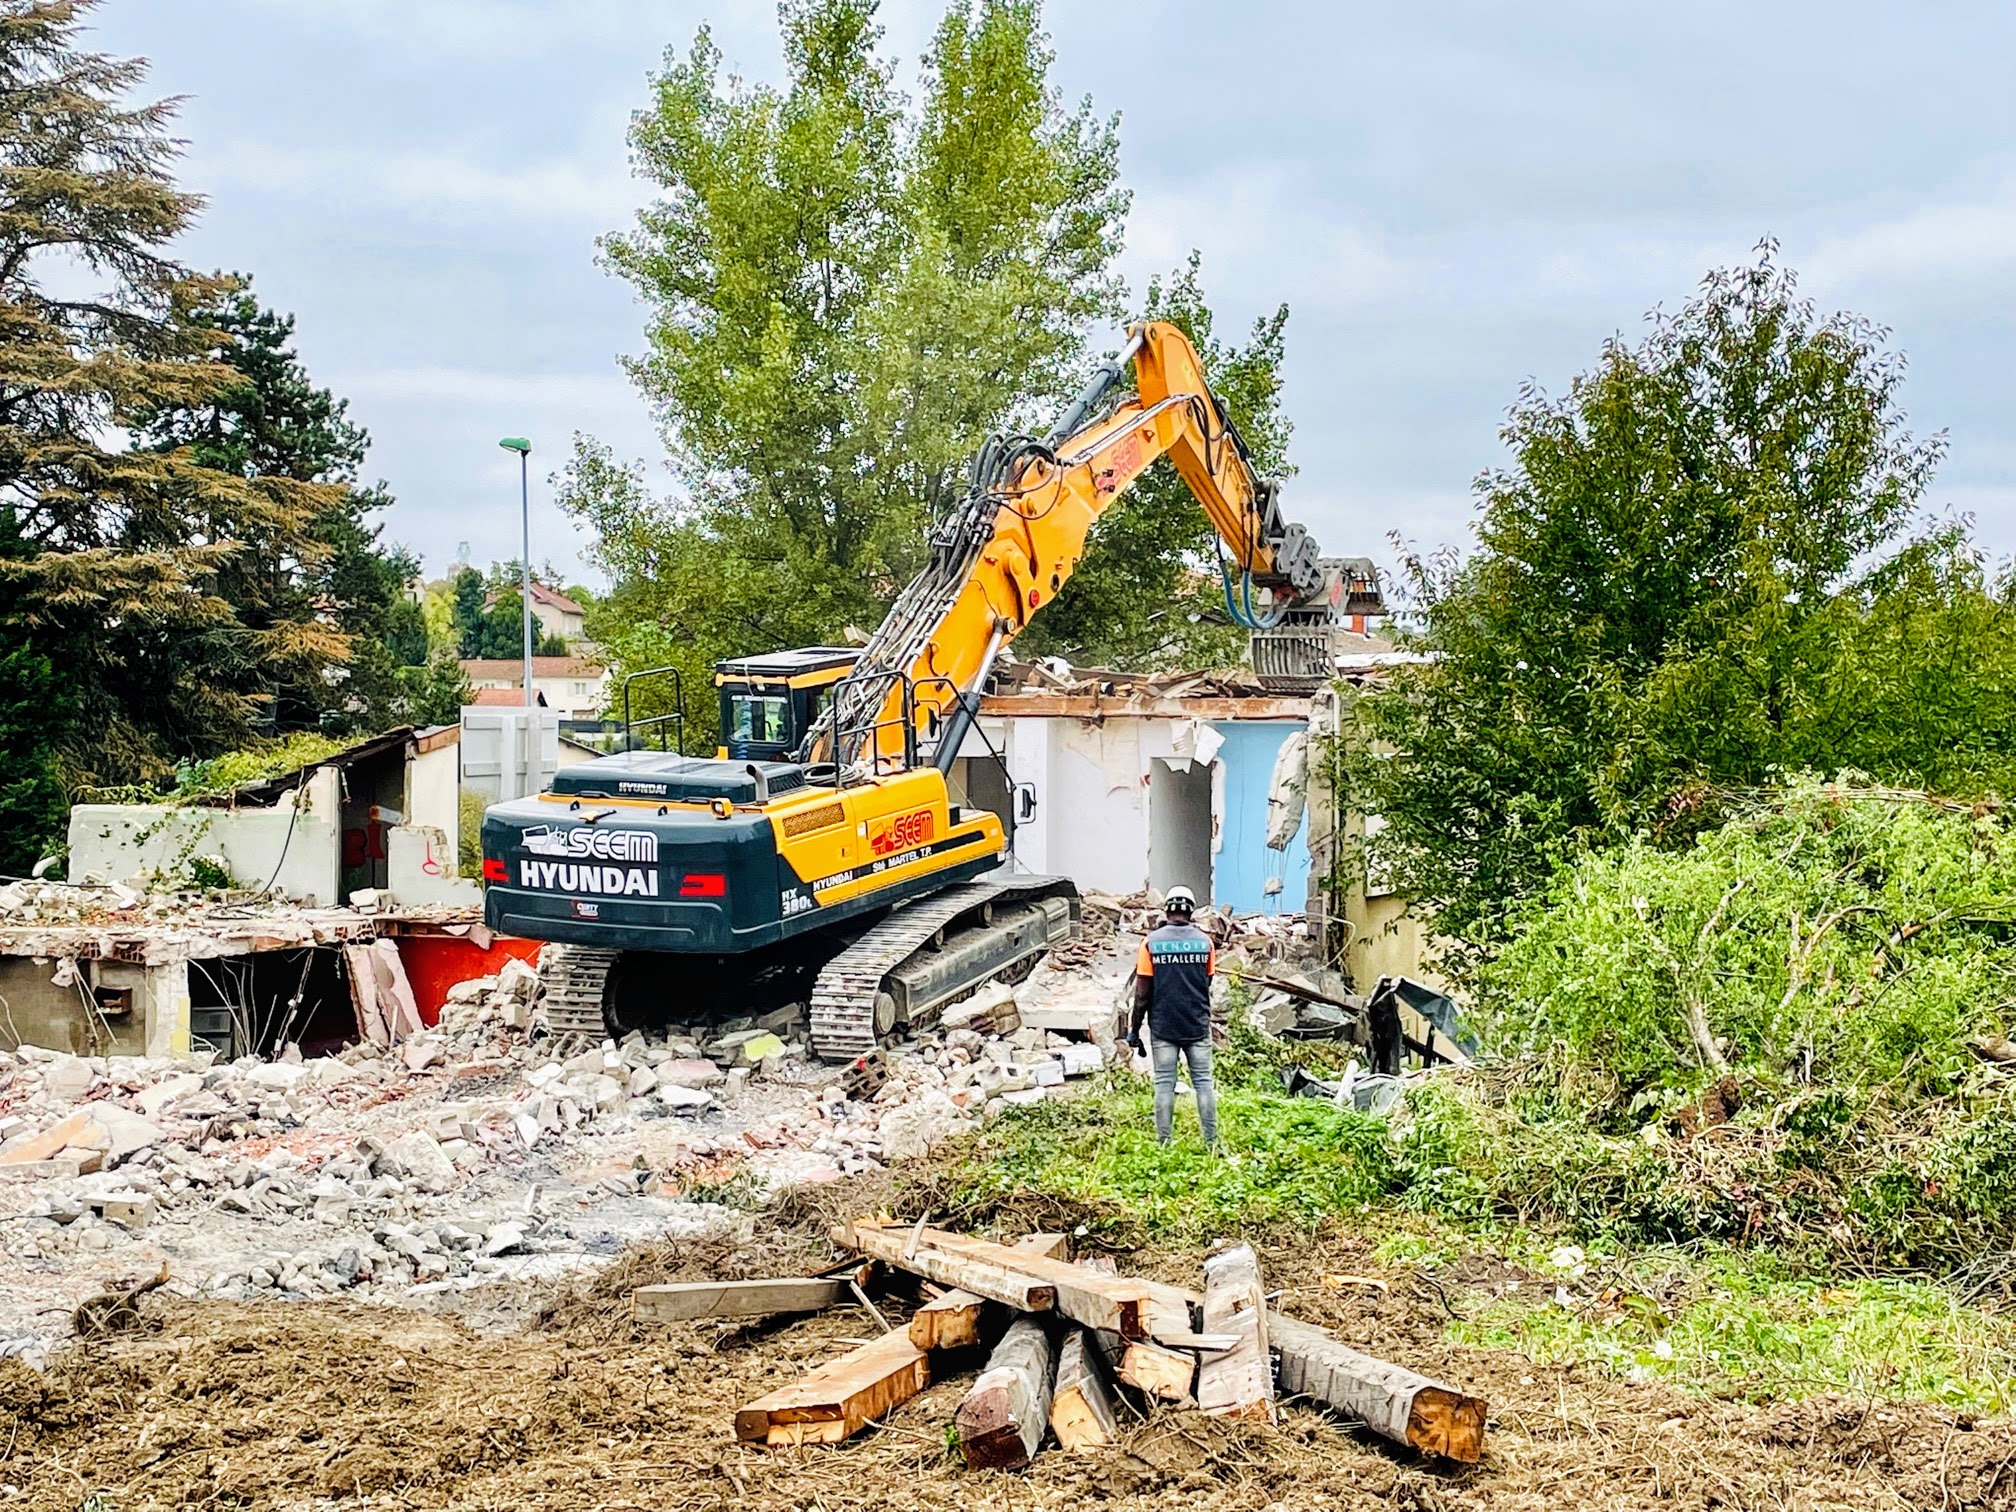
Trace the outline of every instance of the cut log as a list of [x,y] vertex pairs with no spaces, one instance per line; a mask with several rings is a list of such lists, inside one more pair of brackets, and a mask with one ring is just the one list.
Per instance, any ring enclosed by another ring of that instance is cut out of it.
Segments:
[[[1008,1269],[997,1261],[984,1261],[959,1253],[919,1244],[914,1253],[909,1253],[910,1231],[902,1226],[880,1226],[859,1221],[838,1227],[831,1233],[835,1242],[929,1279],[1026,1312],[1050,1311],[1055,1305],[1056,1288],[1027,1272]],[[1012,1257],[1014,1253],[999,1246],[1003,1253]]]
[[1152,1343],[1139,1341],[1126,1344],[1117,1372],[1120,1380],[1145,1394],[1176,1402],[1189,1402],[1196,1368],[1194,1358],[1189,1354]]
[[1430,1454],[1472,1463],[1482,1456],[1487,1404],[1439,1382],[1349,1348],[1310,1326],[1270,1312],[1266,1325],[1272,1344],[1280,1355],[1279,1385],[1284,1394],[1308,1396],[1357,1417],[1382,1436]]
[[969,1468],[1015,1469],[1027,1464],[1040,1446],[1049,1416],[1054,1349],[1044,1321],[1026,1315],[1012,1323],[990,1356],[986,1368],[957,1409],[956,1420],[962,1453]]
[[913,1346],[905,1332],[895,1331],[813,1370],[790,1384],[743,1407],[736,1415],[736,1433],[739,1440],[777,1445],[840,1442],[869,1422],[907,1401],[929,1383],[928,1357]]
[[1060,1445],[1070,1452],[1083,1452],[1110,1445],[1118,1439],[1119,1429],[1101,1351],[1092,1331],[1074,1325],[1068,1331],[1061,1346],[1049,1416],[1050,1426]]
[[[954,1289],[928,1302],[914,1313],[909,1324],[909,1337],[922,1350],[972,1347],[981,1341],[981,1318],[987,1300],[968,1291]],[[1045,1257],[1059,1256],[1068,1249],[1068,1236],[1060,1233],[1040,1233],[1024,1237],[1011,1246],[1017,1253]]]
[[[950,1259],[980,1264],[1004,1276],[1022,1278],[1027,1286],[1049,1290],[1052,1301],[1042,1306],[1020,1308],[1026,1311],[1055,1310],[1084,1326],[1110,1330],[1130,1339],[1153,1338],[1172,1330],[1188,1335],[1190,1322],[1188,1306],[1173,1310],[1160,1299],[1163,1290],[1137,1280],[1112,1276],[1073,1263],[1021,1254],[1007,1246],[934,1229],[910,1230],[858,1222],[834,1233],[836,1241],[936,1280],[948,1279],[929,1267],[943,1268]],[[964,1286],[966,1290],[1007,1302],[978,1286]],[[953,1278],[950,1285],[965,1285]]]
[[1207,1414],[1230,1415],[1272,1421],[1275,1414],[1273,1368],[1269,1350],[1266,1301],[1256,1257],[1250,1246],[1242,1244],[1206,1260],[1203,1323],[1206,1330],[1235,1336],[1237,1342],[1227,1351],[1205,1357],[1200,1364],[1197,1387],[1198,1406]]
[[697,1319],[764,1316],[778,1313],[816,1311],[836,1304],[850,1293],[847,1278],[830,1279],[793,1279],[676,1283],[640,1287],[632,1294],[638,1320],[657,1322]]

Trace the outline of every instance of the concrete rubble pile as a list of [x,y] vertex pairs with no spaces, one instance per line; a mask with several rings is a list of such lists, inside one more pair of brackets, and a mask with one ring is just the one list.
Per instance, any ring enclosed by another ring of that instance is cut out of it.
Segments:
[[[996,984],[949,1008],[942,1025],[884,1053],[880,1085],[850,1097],[840,1069],[807,1061],[798,1010],[598,1044],[546,1035],[537,972],[513,959],[497,974],[454,986],[437,1025],[387,1046],[361,1042],[336,1055],[218,1062],[208,1052],[172,1058],[87,1058],[31,1047],[0,1053],[0,1326],[0,1353],[40,1360],[52,1342],[51,1298],[167,1261],[178,1283],[218,1296],[365,1294],[397,1301],[505,1277],[553,1274],[595,1263],[636,1239],[705,1232],[736,1221],[730,1208],[692,1199],[740,1177],[760,1190],[876,1170],[886,1161],[916,1157],[1005,1107],[1040,1099],[1105,1064],[1118,988],[1079,972],[1040,972],[1016,989]],[[1002,1034],[987,1027],[1013,1021],[1018,996],[1033,1016],[1081,1026],[1073,1033],[1025,1025]]]

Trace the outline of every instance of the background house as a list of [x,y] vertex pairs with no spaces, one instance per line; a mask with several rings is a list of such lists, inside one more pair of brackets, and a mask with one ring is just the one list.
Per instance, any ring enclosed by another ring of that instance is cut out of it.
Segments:
[[[544,634],[556,636],[568,643],[570,650],[585,642],[585,609],[565,594],[534,579],[532,586],[532,613]],[[484,605],[486,612],[494,607],[499,596],[495,591],[485,596]]]
[[[566,657],[533,657],[533,685],[535,694],[543,696],[545,706],[558,711],[563,718],[593,720],[601,714],[609,677],[608,670],[595,659],[574,654]],[[517,658],[473,658],[459,663],[482,704],[490,701],[480,698],[485,690],[512,690],[520,696],[499,702],[522,703],[523,661]]]

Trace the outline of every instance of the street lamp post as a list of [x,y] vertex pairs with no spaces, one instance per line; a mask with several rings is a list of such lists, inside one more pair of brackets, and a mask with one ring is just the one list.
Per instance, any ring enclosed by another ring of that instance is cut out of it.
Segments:
[[521,463],[521,582],[523,685],[524,703],[528,709],[534,706],[533,664],[532,609],[529,540],[529,453],[532,446],[528,438],[507,437],[500,440],[500,447],[518,453]]

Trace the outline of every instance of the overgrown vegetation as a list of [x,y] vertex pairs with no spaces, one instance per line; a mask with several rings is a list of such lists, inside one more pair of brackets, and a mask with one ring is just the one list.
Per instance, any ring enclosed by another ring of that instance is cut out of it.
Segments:
[[1385,1122],[1308,1099],[1288,1099],[1261,1086],[1226,1086],[1219,1091],[1220,1153],[1203,1148],[1189,1100],[1179,1103],[1177,1137],[1166,1149],[1155,1142],[1151,1094],[1140,1079],[1124,1076],[1095,1095],[1041,1103],[1011,1112],[989,1128],[970,1173],[969,1194],[979,1200],[1029,1189],[1106,1211],[1113,1234],[1198,1241],[1276,1224],[1307,1229],[1329,1215],[1365,1209],[1385,1197],[1393,1187],[1394,1166]]
[[1216,1160],[1192,1142],[1156,1148],[1145,1087],[1123,1076],[1098,1096],[1013,1113],[992,1132],[973,1182],[994,1195],[1021,1186],[1073,1195],[1155,1235],[1193,1237],[1380,1208],[1495,1229],[1525,1226],[1629,1247],[1710,1241],[1769,1250],[1794,1263],[1941,1274],[2016,1249],[2016,1076],[2002,1060],[2016,1000],[2016,961],[2009,939],[2016,900],[2016,829],[1998,810],[1808,781],[1746,810],[1678,852],[1640,843],[1583,856],[1519,916],[1515,940],[1487,969],[1478,1013],[1494,1064],[1417,1086],[1390,1121],[1279,1095],[1278,1064],[1310,1052],[1264,1040],[1241,1025],[1220,1061],[1225,1155]]
[[278,741],[262,743],[205,760],[178,765],[174,789],[166,796],[169,801],[219,795],[245,785],[287,775],[340,753],[350,742],[302,730]]
[[1471,965],[1513,936],[1513,915],[1579,847],[1617,845],[1640,835],[1674,846],[1719,823],[1734,796],[1794,771],[1856,769],[1886,781],[1968,797],[2010,784],[2016,755],[2016,578],[1989,565],[1959,522],[1930,523],[1921,510],[1944,440],[1910,433],[1902,409],[1903,360],[1881,328],[1860,316],[1817,312],[1767,245],[1752,264],[1711,272],[1696,295],[1635,344],[1616,337],[1562,397],[1522,390],[1503,431],[1512,460],[1478,479],[1477,550],[1412,557],[1405,586],[1433,661],[1402,669],[1358,705],[1364,741],[1352,751],[1351,783],[1364,811],[1383,815],[1379,863]]

